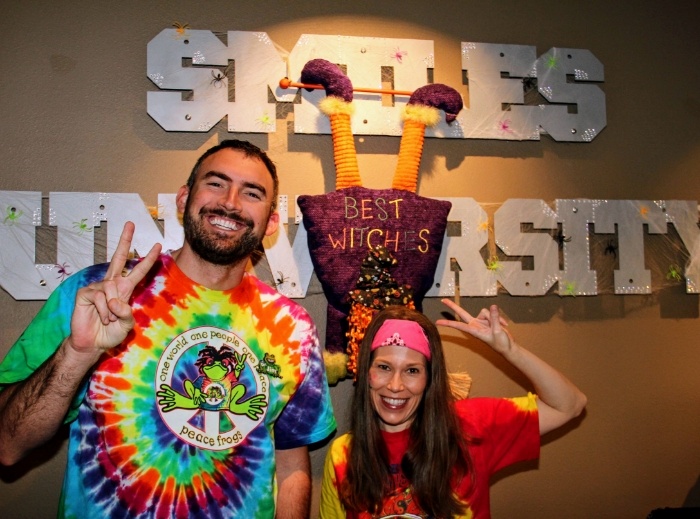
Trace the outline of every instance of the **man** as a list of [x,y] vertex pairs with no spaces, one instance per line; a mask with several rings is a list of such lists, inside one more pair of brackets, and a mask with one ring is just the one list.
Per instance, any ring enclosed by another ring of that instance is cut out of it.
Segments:
[[244,271],[248,260],[266,235],[276,232],[280,218],[274,210],[278,184],[274,165],[263,151],[247,142],[232,139],[210,149],[198,160],[187,183],[177,192],[177,208],[183,215],[185,242],[181,249],[162,254],[157,244],[139,263],[126,263],[134,228],[127,223],[111,263],[87,268],[63,281],[0,365],[0,462],[10,464],[53,436],[63,421],[71,421],[68,460],[59,515],[67,517],[274,517],[306,517],[309,513],[310,475],[307,445],[325,439],[335,428],[319,343],[313,322],[303,309]]

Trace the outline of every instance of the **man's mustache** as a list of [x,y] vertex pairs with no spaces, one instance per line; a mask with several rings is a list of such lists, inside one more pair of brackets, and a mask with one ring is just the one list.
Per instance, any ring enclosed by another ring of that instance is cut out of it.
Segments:
[[254,223],[252,220],[245,217],[237,212],[230,212],[220,208],[211,208],[213,209],[201,208],[200,211],[200,216],[213,215],[220,216],[237,222],[251,228],[253,227]]

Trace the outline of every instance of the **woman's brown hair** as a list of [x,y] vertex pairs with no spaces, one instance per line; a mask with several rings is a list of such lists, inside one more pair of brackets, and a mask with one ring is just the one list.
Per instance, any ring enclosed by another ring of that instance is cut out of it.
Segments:
[[423,328],[428,339],[432,358],[427,363],[428,378],[422,401],[410,426],[410,443],[402,462],[403,473],[411,483],[413,494],[423,511],[436,518],[448,518],[464,512],[464,507],[455,496],[453,488],[463,477],[472,477],[472,465],[454,409],[454,399],[450,389],[441,341],[436,326],[423,314],[403,306],[390,306],[378,313],[367,328],[360,349],[357,367],[357,381],[351,409],[351,441],[346,479],[341,490],[341,498],[346,508],[358,512],[374,512],[379,510],[384,497],[391,489],[391,479],[388,460],[379,428],[379,420],[371,399],[368,375],[373,356],[371,349],[372,339],[386,319],[399,319],[415,321]]

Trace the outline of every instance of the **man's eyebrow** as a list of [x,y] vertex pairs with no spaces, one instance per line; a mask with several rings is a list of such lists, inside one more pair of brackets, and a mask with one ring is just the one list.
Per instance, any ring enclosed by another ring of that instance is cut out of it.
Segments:
[[[221,180],[229,182],[235,181],[228,175],[222,172],[212,170],[204,173],[202,179],[205,180],[212,177],[221,179]],[[245,181],[243,184],[243,188],[254,189],[260,191],[263,195],[267,196],[267,191],[263,185],[258,183],[249,181]]]
[[261,192],[262,195],[267,196],[267,191],[263,185],[258,183],[247,181],[243,183],[243,187],[245,188],[254,189]]
[[218,171],[211,170],[206,172],[202,175],[202,180],[205,180],[214,177],[214,178],[218,178],[222,180],[230,182],[231,178],[227,175],[223,173]]

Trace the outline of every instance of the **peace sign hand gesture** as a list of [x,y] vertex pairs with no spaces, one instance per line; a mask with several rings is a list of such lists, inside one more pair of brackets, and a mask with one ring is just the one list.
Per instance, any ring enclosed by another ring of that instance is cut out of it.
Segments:
[[448,299],[443,299],[442,302],[454,311],[461,321],[456,321],[440,319],[435,322],[439,326],[444,326],[453,328],[469,334],[478,339],[484,342],[497,352],[505,356],[510,352],[514,345],[514,341],[506,328],[508,323],[500,316],[499,308],[493,304],[489,309],[483,308],[475,318],[467,311]]
[[146,256],[126,275],[122,277],[122,272],[126,264],[135,228],[133,222],[126,222],[118,244],[103,281],[94,283],[80,289],[77,294],[75,307],[71,320],[71,334],[68,340],[74,351],[94,355],[95,360],[105,351],[121,343],[135,324],[129,300],[135,288],[153,266],[160,253],[161,245],[156,243]]

